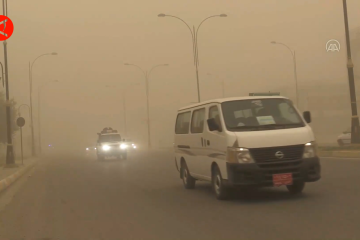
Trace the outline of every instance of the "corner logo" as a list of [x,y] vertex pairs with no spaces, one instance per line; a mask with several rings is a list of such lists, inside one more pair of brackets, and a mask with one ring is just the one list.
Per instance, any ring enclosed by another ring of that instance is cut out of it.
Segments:
[[329,40],[326,44],[326,51],[329,52],[329,51],[332,52],[337,52],[335,51],[339,52],[340,50],[340,45],[339,41],[335,40],[336,39],[333,39]]
[[6,17],[8,16],[0,15],[0,41],[4,41],[11,37],[13,33],[14,27],[13,23],[10,18]]

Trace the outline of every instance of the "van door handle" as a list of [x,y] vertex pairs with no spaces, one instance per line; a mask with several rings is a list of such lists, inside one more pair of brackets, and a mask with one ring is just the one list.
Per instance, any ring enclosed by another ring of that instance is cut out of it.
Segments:
[[210,142],[211,141],[207,140],[207,145],[210,146]]
[[201,136],[201,145],[204,146],[203,138]]

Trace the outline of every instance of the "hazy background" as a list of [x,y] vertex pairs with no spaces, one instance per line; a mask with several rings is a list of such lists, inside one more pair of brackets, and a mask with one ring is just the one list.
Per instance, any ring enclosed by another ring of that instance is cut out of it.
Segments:
[[[184,24],[173,18],[157,18],[159,12],[179,16],[192,25],[197,25],[205,18],[211,15],[225,13],[228,18],[214,18],[205,22],[200,29],[198,38],[200,64],[199,69],[202,100],[221,97],[221,81],[215,77],[206,75],[212,73],[225,81],[227,96],[238,96],[280,88],[294,89],[293,64],[289,51],[283,46],[269,44],[273,40],[285,43],[296,51],[299,87],[315,82],[343,84],[347,92],[347,80],[345,40],[342,1],[336,0],[226,0],[222,1],[194,0],[171,1],[149,0],[116,1],[84,0],[39,0],[27,1],[8,1],[8,15],[14,22],[14,33],[8,42],[9,76],[11,95],[19,103],[29,103],[29,61],[33,61],[40,53],[57,52],[59,56],[44,56],[36,62],[33,69],[34,99],[34,117],[37,122],[37,87],[48,80],[59,80],[58,84],[49,84],[42,90],[42,136],[44,144],[66,144],[70,146],[81,146],[95,143],[97,132],[108,125],[123,132],[122,98],[120,89],[104,87],[106,85],[116,85],[120,88],[124,83],[141,83],[126,90],[128,126],[128,136],[141,144],[146,144],[146,110],[144,77],[138,69],[124,65],[125,61],[136,64],[147,70],[156,64],[169,63],[169,67],[158,68],[152,72],[150,79],[150,105],[152,139],[153,145],[168,146],[172,144],[174,121],[177,108],[197,100],[195,73],[193,63],[190,33]],[[360,0],[348,0],[349,23],[351,30],[360,26]],[[338,39],[343,47],[339,53],[326,52],[325,45],[328,39]],[[329,125],[337,120],[329,119]],[[22,115],[27,116],[25,107]],[[316,90],[322,92],[321,87]]]

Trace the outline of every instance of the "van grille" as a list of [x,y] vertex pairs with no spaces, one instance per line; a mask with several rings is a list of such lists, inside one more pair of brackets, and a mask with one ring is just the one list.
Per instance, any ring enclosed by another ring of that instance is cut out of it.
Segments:
[[[302,158],[303,153],[305,145],[293,145],[291,146],[281,146],[275,147],[261,148],[257,148],[249,149],[250,152],[255,161],[255,162],[260,163],[268,162],[281,161],[285,161],[298,160]],[[276,157],[276,152],[281,152],[284,156],[281,158]]]

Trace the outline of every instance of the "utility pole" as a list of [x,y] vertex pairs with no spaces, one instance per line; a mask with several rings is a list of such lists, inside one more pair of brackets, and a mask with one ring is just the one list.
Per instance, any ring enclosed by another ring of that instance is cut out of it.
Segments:
[[[5,78],[6,98],[6,112],[7,132],[7,142],[6,161],[6,165],[9,166],[15,165],[14,152],[12,141],[12,136],[11,115],[11,106],[9,90],[8,69],[7,48],[7,40],[3,41],[4,53],[4,58]],[[7,17],[7,5],[6,0],[2,0],[3,6],[3,15]]]
[[148,133],[148,148],[151,149],[151,132],[150,128],[151,128],[150,122],[149,103],[149,77],[148,79],[149,75],[147,71],[145,73],[146,89],[146,94],[147,102],[146,100],[147,106],[147,121],[148,129],[147,127]]
[[32,155],[33,157],[36,156],[35,139],[34,134],[33,117],[33,110],[32,105],[33,107],[32,100],[32,81],[31,68],[31,64],[29,61],[29,76],[30,94],[29,93],[30,101],[30,117],[31,121],[30,125],[31,129],[32,147]]
[[348,23],[347,4],[346,0],[343,0],[344,21],[345,25],[346,42],[347,48],[347,61],[348,77],[349,83],[350,97],[351,109],[352,113],[351,124],[351,142],[352,144],[356,143],[360,143],[359,118],[357,112],[356,92],[355,88],[354,73],[354,65],[351,58],[351,53],[349,28]]
[[148,149],[151,149],[151,138],[150,131],[150,118],[149,99],[149,77],[152,71],[153,70],[158,67],[164,66],[168,66],[168,64],[161,64],[153,66],[150,70],[151,71],[145,71],[140,67],[138,65],[127,63],[123,64],[127,66],[132,66],[136,67],[144,74],[145,80],[146,95],[147,103],[146,101],[147,107],[147,124],[148,130],[147,128],[148,134]]
[[272,41],[271,44],[277,44],[285,46],[291,52],[293,59],[294,76],[295,83],[296,99],[296,104],[298,108],[299,106],[299,98],[298,87],[297,70],[296,55],[295,50],[293,51],[289,46],[285,44],[280,42]]
[[123,119],[124,123],[124,134],[126,138],[128,138],[127,133],[127,123],[126,108],[126,98],[125,93],[126,95],[125,87],[122,91],[123,101],[123,109],[124,121]]
[[56,51],[51,53],[48,53],[42,54],[35,58],[32,62],[31,64],[29,61],[29,82],[30,88],[29,86],[30,94],[30,99],[31,117],[31,125],[32,143],[32,155],[35,156],[36,154],[36,150],[34,132],[33,112],[32,95],[32,85],[33,81],[32,74],[33,71],[32,70],[34,63],[40,58],[44,56],[51,55],[57,55]]

